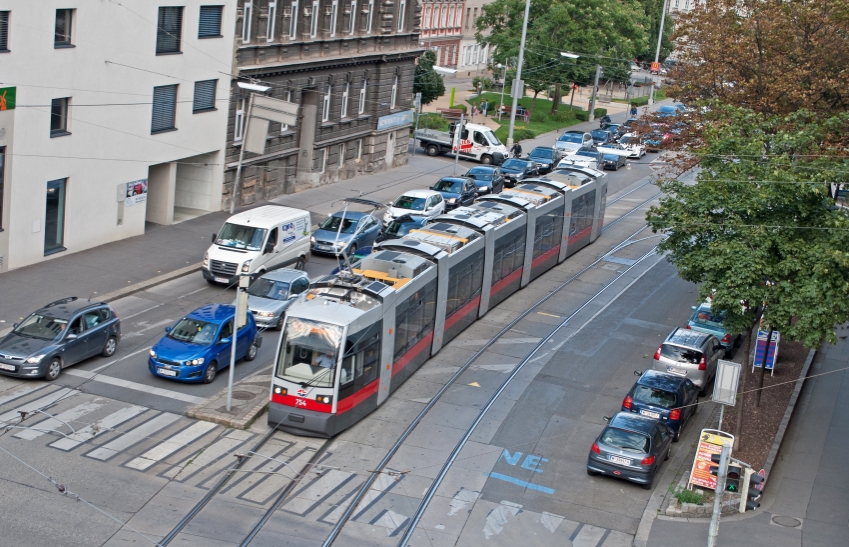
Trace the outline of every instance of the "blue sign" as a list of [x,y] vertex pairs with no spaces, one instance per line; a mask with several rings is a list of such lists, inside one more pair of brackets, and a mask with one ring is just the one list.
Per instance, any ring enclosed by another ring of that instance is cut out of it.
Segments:
[[384,116],[378,118],[377,130],[382,130],[405,125],[412,124],[414,120],[414,112],[411,110]]
[[[753,365],[753,368],[760,368],[764,358],[764,353],[766,349],[766,345],[767,332],[759,329]],[[774,330],[772,336],[769,346],[766,363],[766,370],[773,370],[775,362],[777,358],[778,350],[778,344],[780,340],[780,333]]]

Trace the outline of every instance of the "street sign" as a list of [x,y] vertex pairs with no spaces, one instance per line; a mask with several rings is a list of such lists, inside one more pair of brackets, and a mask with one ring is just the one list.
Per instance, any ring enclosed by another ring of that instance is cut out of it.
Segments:
[[[766,364],[766,370],[773,371],[775,363],[777,359],[780,339],[780,333],[777,331],[773,331],[772,340],[770,341]],[[752,371],[756,368],[760,368],[764,358],[764,353],[766,349],[766,343],[767,331],[759,330],[758,335]]]
[[703,429],[699,438],[699,442],[688,482],[690,484],[713,490],[716,488],[716,476],[711,474],[712,456],[721,453],[723,444],[729,445],[729,449],[733,444],[734,436],[730,434],[717,430],[711,429]]
[[421,110],[421,106],[422,94],[421,92],[415,94],[415,99],[414,101],[415,109],[417,112]]
[[514,79],[512,83],[510,96],[513,98],[520,99],[524,96],[524,80]]
[[281,123],[286,125],[293,126],[297,125],[298,104],[283,100],[256,94],[253,98],[253,105],[251,115],[254,118],[259,118]]
[[717,365],[714,388],[711,398],[714,402],[725,405],[731,406],[735,406],[741,367],[740,363],[724,360],[719,360]]

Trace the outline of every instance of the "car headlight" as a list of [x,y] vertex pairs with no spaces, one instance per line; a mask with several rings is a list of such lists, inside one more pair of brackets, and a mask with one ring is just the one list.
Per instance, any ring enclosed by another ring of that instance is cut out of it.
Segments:
[[450,198],[446,200],[446,201],[451,204],[456,203],[456,198]]
[[191,366],[202,365],[204,362],[204,358],[197,358],[186,362],[187,365],[193,365]]
[[153,359],[157,359],[157,354],[152,348],[149,352],[149,354]]
[[266,311],[261,311],[256,314],[261,317],[273,317],[275,313]]
[[243,263],[241,270],[242,273],[249,273],[252,260],[248,260]]
[[40,355],[35,355],[28,358],[27,358],[25,362],[29,364],[36,364],[40,362],[45,357],[45,353]]
[[204,254],[202,266],[205,268],[209,268],[209,256],[208,251]]
[[312,235],[310,238],[310,242],[313,244],[315,244],[316,241],[314,237]]

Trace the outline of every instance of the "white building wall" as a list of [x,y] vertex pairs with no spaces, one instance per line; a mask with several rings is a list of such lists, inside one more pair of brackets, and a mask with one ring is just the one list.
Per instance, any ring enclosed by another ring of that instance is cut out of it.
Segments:
[[[88,0],[1,0],[0,10],[10,10],[9,53],[0,53],[2,81],[18,88],[12,135],[7,129],[6,144],[14,141],[14,161],[7,161],[4,205],[11,213],[4,217],[5,241],[0,237],[0,255],[7,257],[0,270],[19,267],[143,233],[147,206],[143,203],[124,207],[122,225],[118,225],[117,185],[148,178],[150,166],[202,156],[211,167],[203,173],[210,186],[205,202],[196,191],[191,200],[194,209],[219,210],[220,192],[232,59],[236,0],[218,0],[212,4],[224,5],[221,38],[198,39],[199,6],[211,4],[206,0],[123,0],[119,3]],[[64,236],[65,251],[44,257],[44,223],[47,180],[67,178]],[[184,5],[180,54],[156,55],[158,6]],[[154,86],[178,84],[175,131],[151,135],[152,96]],[[50,100],[70,96],[68,131],[72,135],[50,138]],[[217,79],[216,94],[217,110],[193,114],[194,81]],[[74,9],[72,48],[54,48],[55,9]],[[189,167],[182,170],[194,177]]]

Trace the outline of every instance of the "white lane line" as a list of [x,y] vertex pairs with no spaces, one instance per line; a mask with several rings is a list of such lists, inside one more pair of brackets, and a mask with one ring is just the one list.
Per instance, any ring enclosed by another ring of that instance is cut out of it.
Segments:
[[153,346],[147,346],[136,351],[122,357],[109,362],[93,369],[89,372],[97,372],[106,368],[116,363],[142,352],[149,350]]
[[523,506],[522,505],[503,500],[499,506],[494,509],[487,515],[483,531],[486,539],[490,539],[492,536],[500,534],[504,527],[511,518],[517,515]]
[[572,544],[573,547],[596,547],[606,531],[606,529],[593,526],[588,524],[584,524],[577,536],[573,539]]
[[102,432],[110,430],[144,412],[149,409],[142,406],[131,406],[117,411],[107,416],[95,423],[80,430],[76,433],[65,438],[60,439],[48,446],[50,446],[64,451],[68,451],[93,438]]
[[371,504],[379,498],[396,483],[394,478],[386,474],[380,474],[363,497],[353,513],[352,520],[357,520],[362,517]]
[[16,409],[0,415],[0,422],[9,425],[13,425],[20,420],[20,415],[19,411],[30,412],[52,404],[63,397],[75,391],[69,388],[62,388],[39,399],[30,402]]
[[139,326],[143,326],[145,328],[135,329],[131,333],[122,335],[122,338],[130,338],[134,337],[145,336],[144,332],[154,329],[163,325],[167,325],[172,324],[177,320],[174,319],[167,318],[165,319],[149,325],[145,322],[140,323]]
[[391,537],[396,531],[400,527],[409,520],[409,517],[395,512],[391,510],[387,510],[373,523],[377,526],[380,526],[386,528],[386,536]]
[[165,304],[160,303],[151,307],[121,318],[121,322],[122,321],[126,322],[128,319],[133,318],[137,316],[152,310],[160,307],[164,305]]
[[12,391],[6,392],[4,395],[0,396],[0,406],[8,402],[43,388],[46,387],[46,384],[39,384],[33,383],[31,384],[23,385]]
[[213,463],[219,458],[242,444],[247,440],[253,436],[253,434],[242,430],[234,430],[216,441],[205,449],[200,453],[191,456],[161,475],[169,479],[173,479],[181,472],[186,469],[189,475]]
[[179,392],[134,382],[100,374],[100,375],[90,371],[78,370],[67,370],[65,374],[91,379],[95,381],[159,396],[178,400],[195,404],[199,404],[205,402],[206,398],[197,397]]
[[65,424],[73,421],[102,407],[106,403],[91,402],[78,405],[55,416],[39,423],[34,426],[39,430],[31,429],[22,430],[14,435],[14,437],[27,440],[33,440],[43,435],[50,430],[56,430],[62,427],[67,427]]
[[454,496],[449,505],[451,510],[446,514],[449,516],[453,516],[466,507],[470,503],[474,504],[480,495],[478,491],[472,491],[461,487],[460,491]]
[[105,461],[116,455],[120,452],[139,442],[148,436],[171,424],[180,419],[179,415],[168,413],[163,413],[146,422],[106,444],[84,455],[98,460]]
[[302,516],[311,506],[323,499],[332,491],[351,476],[351,473],[335,470],[330,470],[311,485],[299,493],[288,503],[283,507],[288,511]]
[[218,426],[218,424],[203,421],[199,421],[165,441],[152,448],[142,455],[132,460],[125,465],[128,467],[142,471],[146,470],[167,457],[176,452],[207,433]]

